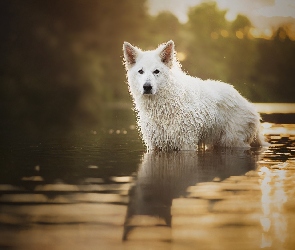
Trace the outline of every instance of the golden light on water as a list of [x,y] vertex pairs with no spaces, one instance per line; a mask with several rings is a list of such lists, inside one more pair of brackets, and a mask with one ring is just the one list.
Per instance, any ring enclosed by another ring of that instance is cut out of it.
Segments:
[[293,113],[295,109],[295,104],[293,103],[271,103],[273,104],[267,103],[256,103],[254,104],[258,112],[267,114],[278,113],[284,114]]
[[291,126],[287,124],[283,124],[279,126],[275,124],[271,123],[262,123],[261,126],[261,130],[262,134],[266,135],[267,134],[285,135],[295,135],[295,129]]
[[260,217],[260,222],[262,226],[264,232],[268,232],[270,228],[271,224],[271,223],[270,219],[266,217],[262,217],[261,219]]
[[261,125],[264,129],[268,129],[272,127],[272,123],[268,123],[266,122]]
[[[287,195],[284,189],[284,182],[286,178],[286,170],[279,170],[273,171],[266,167],[260,167],[259,174],[261,178],[261,183],[260,185],[262,194],[261,197],[261,202],[262,214],[260,219],[260,223],[263,231],[261,238],[261,248],[270,247],[274,244],[282,244],[285,242],[287,233],[287,220],[286,215],[284,212],[284,204],[288,201]],[[275,237],[271,237],[272,234]]]

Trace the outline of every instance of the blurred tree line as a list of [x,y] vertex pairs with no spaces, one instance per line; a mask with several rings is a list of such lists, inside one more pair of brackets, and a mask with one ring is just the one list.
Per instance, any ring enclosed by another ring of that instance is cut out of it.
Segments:
[[295,65],[294,61],[295,43],[288,35],[288,25],[275,30],[271,39],[255,38],[251,36],[251,22],[244,16],[239,15],[232,23],[225,19],[226,11],[220,11],[215,3],[205,3],[190,9],[188,22],[182,25],[175,16],[166,11],[156,16],[148,15],[146,0],[111,0],[107,1],[91,0],[52,0],[48,1],[30,0],[0,0],[1,22],[0,97],[0,109],[1,125],[21,126],[33,129],[62,124],[70,126],[80,121],[97,121],[101,116],[105,103],[126,101],[131,102],[127,88],[124,69],[122,65],[122,45],[125,40],[144,49],[153,49],[160,43],[173,39],[184,69],[190,74],[204,79],[209,78],[230,82],[244,95],[253,102],[295,102]]

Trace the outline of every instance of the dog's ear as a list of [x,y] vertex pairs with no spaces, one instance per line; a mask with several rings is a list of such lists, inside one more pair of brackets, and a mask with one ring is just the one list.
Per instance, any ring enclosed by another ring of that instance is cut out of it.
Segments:
[[164,47],[161,47],[160,56],[162,62],[170,68],[171,68],[173,64],[174,54],[175,54],[174,47],[174,42],[171,40],[164,44]]
[[124,62],[126,69],[128,69],[133,65],[136,63],[136,59],[138,55],[139,51],[139,49],[133,46],[129,43],[128,42],[124,42],[123,46],[124,58]]

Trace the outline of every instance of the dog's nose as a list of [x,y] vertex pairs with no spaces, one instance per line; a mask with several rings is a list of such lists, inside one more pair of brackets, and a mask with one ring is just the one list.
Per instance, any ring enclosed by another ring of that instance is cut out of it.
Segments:
[[148,82],[143,85],[144,93],[145,94],[150,94],[152,89],[152,85]]

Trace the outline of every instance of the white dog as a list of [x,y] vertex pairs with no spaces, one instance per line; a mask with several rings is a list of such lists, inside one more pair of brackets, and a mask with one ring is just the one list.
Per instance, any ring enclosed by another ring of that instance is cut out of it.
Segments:
[[125,41],[123,46],[125,67],[127,72],[129,90],[133,99],[138,120],[138,126],[148,151],[155,150],[195,150],[200,146],[213,147],[248,147],[252,144],[261,145],[263,140],[259,132],[260,122],[260,117],[253,105],[244,98],[230,85],[222,82],[211,80],[204,80],[188,75],[181,70],[181,66],[177,60],[173,41],[170,41],[151,51],[143,51]]

